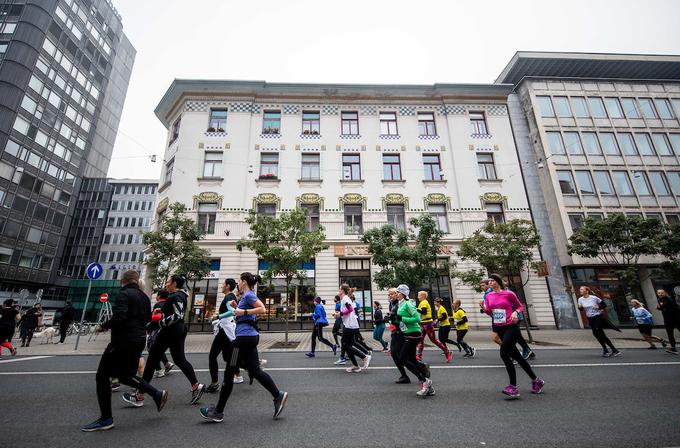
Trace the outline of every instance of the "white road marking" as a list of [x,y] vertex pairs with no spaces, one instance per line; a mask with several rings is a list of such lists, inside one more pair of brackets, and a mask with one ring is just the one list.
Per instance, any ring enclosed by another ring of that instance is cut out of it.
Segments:
[[[647,366],[680,366],[680,362],[618,362],[616,363],[581,363],[553,364],[530,364],[536,368],[584,367]],[[95,374],[97,371],[82,370],[78,371],[36,371],[14,372],[0,372],[0,376],[39,375],[57,375],[80,374]],[[265,371],[337,371],[342,370],[346,367],[341,366],[339,367],[288,367],[266,368]],[[503,369],[504,365],[473,365],[459,366],[445,365],[443,366],[430,366],[431,369]],[[394,370],[395,366],[378,366],[372,367],[366,370]],[[195,369],[196,372],[208,372],[208,369]]]
[[54,356],[32,356],[34,357],[29,357],[13,358],[4,360],[0,360],[0,364],[4,364],[14,362],[26,361],[31,360],[49,358]]

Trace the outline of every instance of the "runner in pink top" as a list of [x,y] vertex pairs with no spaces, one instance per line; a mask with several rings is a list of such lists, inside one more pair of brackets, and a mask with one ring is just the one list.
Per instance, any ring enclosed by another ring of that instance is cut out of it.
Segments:
[[510,399],[516,399],[521,397],[517,386],[516,371],[513,363],[513,359],[518,363],[531,379],[531,392],[535,394],[541,393],[545,381],[536,376],[528,362],[524,359],[516,347],[520,333],[520,329],[517,323],[518,319],[518,313],[522,311],[522,304],[513,292],[503,289],[503,281],[499,275],[491,274],[488,282],[493,291],[488,293],[485,300],[480,301],[480,306],[486,314],[491,316],[495,330],[501,340],[500,351],[500,356],[504,363],[509,377],[510,384],[502,391]]

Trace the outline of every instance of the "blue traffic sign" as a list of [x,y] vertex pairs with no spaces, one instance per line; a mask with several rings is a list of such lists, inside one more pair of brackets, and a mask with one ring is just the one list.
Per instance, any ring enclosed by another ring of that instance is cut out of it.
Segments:
[[101,264],[97,263],[98,262],[93,262],[88,265],[86,271],[87,277],[91,280],[97,280],[103,274],[104,270]]

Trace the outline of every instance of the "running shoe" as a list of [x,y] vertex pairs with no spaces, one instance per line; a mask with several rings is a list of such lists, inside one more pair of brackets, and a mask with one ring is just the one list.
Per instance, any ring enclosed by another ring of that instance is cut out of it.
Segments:
[[118,379],[112,379],[110,383],[111,389],[112,391],[116,391],[120,389],[121,385]]
[[347,359],[343,357],[341,357],[333,363],[336,365],[346,365],[347,361]]
[[143,395],[141,396],[136,393],[132,392],[126,392],[122,394],[122,400],[134,407],[142,407],[144,404],[144,399]]
[[283,391],[281,391],[276,399],[274,399],[274,412],[273,417],[274,419],[278,418],[283,410],[288,398],[288,393]]
[[469,358],[471,357],[470,353],[466,353],[461,357],[465,358]]
[[337,352],[337,348],[338,348],[337,344],[333,344],[332,347],[333,355],[336,356]]
[[434,388],[431,385],[427,392],[427,396],[435,396],[436,392]]
[[666,348],[668,344],[667,341],[663,340],[661,340],[662,347],[665,349]]
[[357,373],[361,372],[361,367],[357,366],[353,366],[346,369],[346,372],[351,373]]
[[531,359],[535,359],[536,357],[535,351],[534,353],[533,350],[530,350],[528,358]]
[[509,385],[504,389],[503,389],[502,393],[508,396],[507,400],[512,400],[520,398],[520,395],[519,390],[516,386],[510,385]]
[[165,375],[169,374],[172,369],[174,368],[174,364],[170,362],[168,362],[165,366],[164,371]]
[[165,376],[165,370],[163,369],[159,369],[154,372],[154,378],[161,378]]
[[670,348],[665,350],[668,354],[678,355],[678,352],[676,348],[674,347]]
[[424,397],[428,395],[427,394],[429,390],[432,385],[432,382],[428,377],[425,381],[420,383],[420,387],[416,395]]
[[368,368],[372,357],[371,355],[368,355],[364,358],[363,362],[362,369],[366,369]]
[[208,393],[215,393],[219,391],[220,385],[219,383],[211,383],[211,384],[205,387],[205,392]]
[[214,405],[209,406],[201,407],[200,412],[201,416],[206,420],[218,423],[222,422],[224,418],[224,413],[218,413],[216,410]]
[[607,358],[609,358],[611,355],[611,353],[607,351],[603,351],[602,356],[602,357]]
[[196,388],[192,390],[192,394],[190,404],[193,405],[197,403],[200,399],[205,389],[204,385],[200,383],[198,383]]
[[313,352],[307,352],[309,353],[305,353],[305,357],[306,356],[309,358],[313,358],[315,357],[315,353]]
[[476,349],[474,347],[470,347],[470,358],[474,358],[476,355]]
[[17,349],[14,347],[13,347],[10,352],[11,352],[11,356],[16,356],[17,354]]
[[154,399],[155,405],[156,403],[157,410],[159,413],[163,409],[166,403],[168,398],[168,394],[166,390],[161,390]]
[[545,384],[544,380],[543,380],[539,378],[534,379],[536,380],[532,380],[531,385],[531,393],[536,394],[541,394],[543,388]]
[[619,350],[616,350],[612,351],[610,358],[611,357],[619,357],[621,356],[621,352]]
[[529,348],[529,350],[523,350],[522,355],[521,353],[522,357],[526,360],[529,359],[530,356],[532,352]]
[[402,376],[395,380],[396,385],[397,384],[410,384],[411,382],[409,378],[405,376]]
[[263,368],[267,365],[268,361],[265,359],[259,359],[259,364],[261,368]]
[[422,355],[416,355],[416,359],[418,362],[422,362]]
[[426,378],[430,378],[431,374],[430,368],[428,364],[424,363],[423,364],[423,372],[426,377]]
[[104,420],[100,418],[80,428],[84,432],[91,432],[107,430],[114,428],[113,419],[108,419]]
[[244,382],[244,379],[242,375],[235,375],[233,379],[233,383],[236,384],[240,384]]
[[452,359],[452,352],[450,351],[446,353],[446,363],[450,363]]

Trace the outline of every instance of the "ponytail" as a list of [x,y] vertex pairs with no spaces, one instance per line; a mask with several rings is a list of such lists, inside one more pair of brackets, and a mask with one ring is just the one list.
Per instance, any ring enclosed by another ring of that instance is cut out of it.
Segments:
[[248,272],[243,272],[240,277],[241,280],[245,281],[250,289],[254,289],[255,285],[257,284],[261,284],[262,282],[262,278],[259,274],[253,275],[252,273]]

